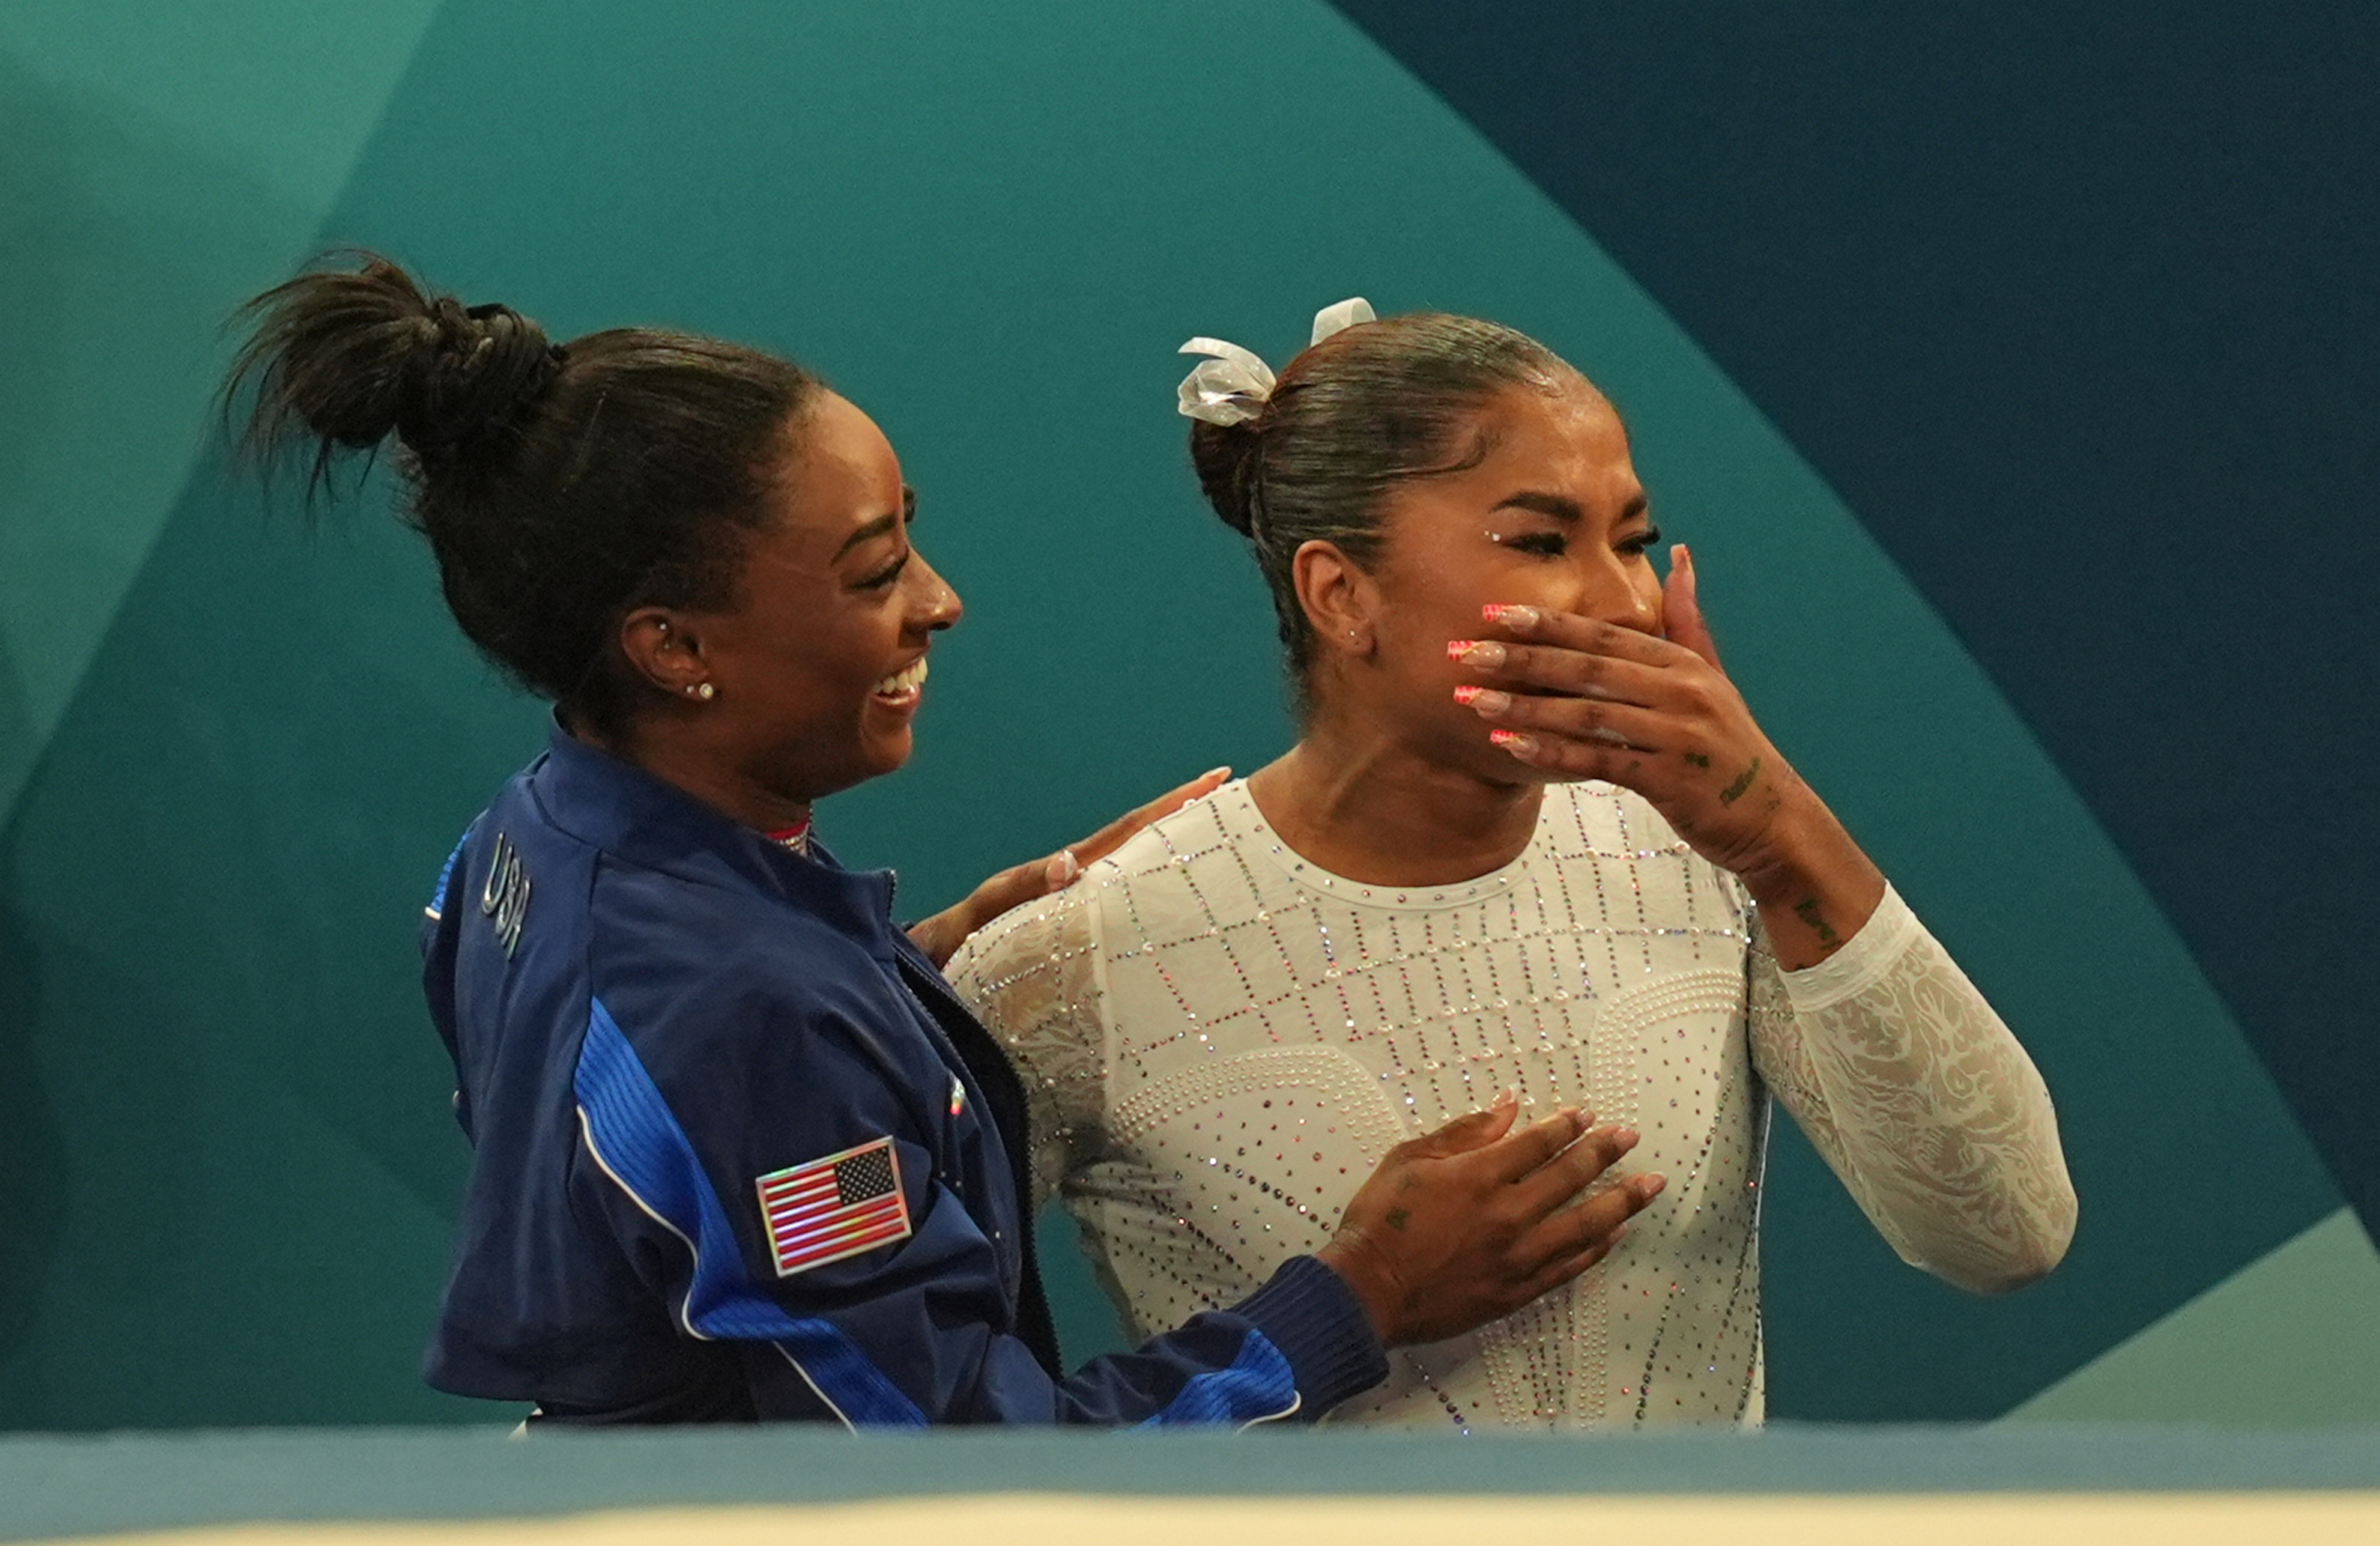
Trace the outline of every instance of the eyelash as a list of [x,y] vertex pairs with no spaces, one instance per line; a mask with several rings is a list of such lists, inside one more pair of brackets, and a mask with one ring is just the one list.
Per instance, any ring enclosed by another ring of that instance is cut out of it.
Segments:
[[864,590],[880,590],[888,587],[896,581],[907,565],[912,553],[905,551],[884,570],[874,575],[857,582],[856,588]]
[[[1501,545],[1540,557],[1554,558],[1563,556],[1568,550],[1568,538],[1563,533],[1550,531],[1539,531],[1503,540]],[[1630,556],[1643,556],[1660,542],[1661,534],[1658,526],[1649,526],[1643,533],[1618,545],[1618,550]]]

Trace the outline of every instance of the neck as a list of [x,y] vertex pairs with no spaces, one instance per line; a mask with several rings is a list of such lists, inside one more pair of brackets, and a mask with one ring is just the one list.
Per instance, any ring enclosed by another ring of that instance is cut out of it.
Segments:
[[638,735],[633,730],[615,737],[599,736],[584,725],[566,725],[571,734],[669,784],[740,824],[763,833],[775,833],[807,826],[811,821],[811,801],[772,789],[745,774],[730,760],[687,737]]
[[1249,789],[1266,820],[1302,858],[1342,877],[1367,884],[1412,887],[1455,884],[1499,869],[1520,856],[1535,832],[1544,785],[1533,780],[1496,781],[1419,756],[1377,730],[1318,720],[1290,752],[1249,779]]

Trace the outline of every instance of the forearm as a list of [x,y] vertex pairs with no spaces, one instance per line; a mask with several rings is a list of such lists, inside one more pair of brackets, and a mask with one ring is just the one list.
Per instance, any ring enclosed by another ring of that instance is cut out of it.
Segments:
[[1988,1292],[2015,1287],[2048,1271],[2061,1258],[2074,1224],[2075,1203],[2046,1088],[2016,1038],[1904,904],[1894,899],[1879,904],[1858,937],[1819,967],[1755,982],[1754,1054],[1764,1076],[1885,1238],[1904,1259],[1965,1288]]

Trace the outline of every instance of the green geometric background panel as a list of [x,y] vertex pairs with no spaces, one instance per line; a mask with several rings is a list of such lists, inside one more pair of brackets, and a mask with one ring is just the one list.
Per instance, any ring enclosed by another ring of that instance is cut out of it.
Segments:
[[2027,1401],[2008,1415],[2008,1421],[2184,1422],[2281,1429],[2373,1423],[2380,1410],[2380,1258],[2351,1209],[2345,1208]]
[[0,14],[0,305],[11,367],[0,376],[0,808],[15,795],[203,444],[206,406],[225,361],[213,323],[258,286],[257,278],[302,260],[435,7],[433,0],[330,8],[273,0],[223,6],[172,0],[14,0]]
[[[1266,605],[1244,555],[1196,499],[1171,398],[1182,338],[1208,332],[1284,358],[1318,306],[1361,292],[1388,312],[1430,306],[1492,315],[1538,334],[1600,380],[1624,410],[1665,528],[1694,541],[1731,666],[1775,733],[2029,1041],[2058,1097],[2083,1203],[2082,1235],[2058,1277],[2010,1300],[1968,1300],[1897,1264],[1803,1146],[1781,1147],[1769,1206],[1772,1412],[1925,1418],[2004,1412],[2336,1210],[2339,1202],[2181,947],[2024,728],[1825,484],[1623,272],[1439,102],[1322,5],[1230,9],[727,2],[682,15],[607,0],[563,10],[504,0],[456,0],[436,15],[315,240],[381,247],[469,297],[511,300],[560,335],[635,320],[681,324],[791,351],[879,417],[922,494],[919,541],[968,599],[969,618],[941,649],[914,767],[827,806],[821,823],[847,859],[897,865],[919,910],[1218,760],[1253,768],[1286,743]],[[0,1181],[11,1229],[0,1262],[0,1408],[19,1425],[447,1419],[491,1412],[428,1394],[411,1372],[436,1296],[463,1150],[413,978],[412,921],[455,831],[541,737],[537,707],[507,693],[454,636],[423,556],[370,500],[308,537],[208,457],[192,470],[0,832]],[[162,344],[204,361],[227,299],[283,276],[279,249],[157,304]],[[2174,1183],[2174,1154],[2259,1178],[2255,1216],[2210,1233],[2204,1195]],[[1113,1335],[1084,1273],[1054,1285],[1076,1357]],[[132,437],[154,465],[195,443],[184,402],[149,403]]]

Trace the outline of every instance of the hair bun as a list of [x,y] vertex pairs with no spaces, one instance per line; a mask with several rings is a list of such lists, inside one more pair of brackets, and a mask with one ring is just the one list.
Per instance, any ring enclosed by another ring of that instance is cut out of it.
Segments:
[[268,465],[280,451],[313,442],[312,485],[318,487],[338,452],[369,452],[395,434],[415,453],[452,462],[452,450],[514,423],[555,378],[563,360],[534,321],[501,305],[467,308],[452,297],[435,296],[387,260],[364,253],[360,269],[307,272],[254,298],[237,315],[254,327],[225,386],[227,418],[243,393],[253,389],[255,405],[241,444]]
[[463,308],[453,296],[439,296],[419,320],[419,341],[396,406],[395,431],[408,447],[422,453],[464,442],[504,425],[551,381],[561,367],[561,356],[535,321],[499,303]]
[[1254,540],[1255,516],[1261,466],[1261,437],[1252,419],[1226,424],[1194,418],[1190,434],[1191,456],[1204,494],[1220,520],[1241,536]]

